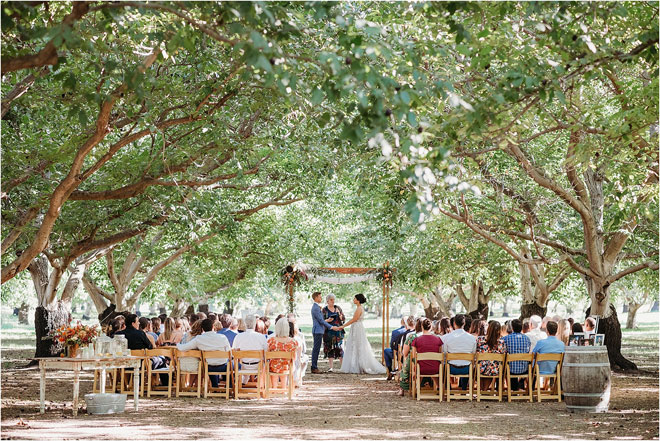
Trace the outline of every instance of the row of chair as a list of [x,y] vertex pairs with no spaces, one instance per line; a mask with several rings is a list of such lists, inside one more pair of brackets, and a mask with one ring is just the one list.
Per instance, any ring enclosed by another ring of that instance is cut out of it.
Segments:
[[[291,400],[294,392],[294,361],[295,353],[280,351],[241,351],[237,350],[225,351],[202,351],[198,350],[182,351],[172,347],[147,350],[131,350],[131,355],[142,359],[139,373],[140,381],[139,395],[171,397],[174,388],[176,397],[187,396],[202,397],[245,398],[269,398],[276,394],[285,394]],[[133,392],[133,368],[122,368],[110,371],[110,391],[126,394]],[[271,374],[287,376],[287,387],[275,388],[271,383],[270,362],[275,359],[284,360],[288,365],[286,372],[281,374]],[[229,373],[209,371],[209,359],[228,359]],[[170,361],[166,368],[152,369],[151,357],[168,357]],[[198,359],[198,368],[194,371],[186,370],[180,361],[184,358]],[[256,369],[246,370],[241,361],[245,359],[258,359]],[[167,385],[155,383],[154,378],[160,373],[168,376]],[[100,370],[95,370],[94,376],[93,392],[100,392],[98,387]],[[213,387],[210,380],[211,375],[218,376],[219,382],[218,387]],[[196,386],[187,386],[192,375],[197,375]],[[256,377],[256,381],[247,381],[244,385],[242,377]]]
[[[502,401],[506,381],[506,393],[508,401],[517,400],[526,400],[532,402],[535,394],[539,403],[543,400],[554,400],[561,401],[561,370],[563,359],[563,354],[534,354],[530,353],[510,354],[482,353],[437,353],[433,352],[417,353],[416,348],[411,349],[410,373],[411,395],[418,400],[427,399],[442,400],[444,395],[447,401],[459,399],[473,400],[476,382],[476,401],[487,400],[493,400]],[[439,362],[439,371],[431,375],[422,375],[419,361],[434,360]],[[499,363],[498,375],[490,376],[481,373],[480,361],[490,361]],[[469,373],[460,375],[450,373],[450,362],[461,361],[468,362]],[[557,368],[553,374],[540,373],[538,362],[552,361],[557,362]],[[510,363],[518,361],[528,363],[527,373],[522,374],[515,374],[511,372]],[[452,378],[467,378],[468,389],[464,391],[460,389],[452,387]],[[422,382],[424,378],[436,379],[438,386],[429,392],[421,388]],[[512,379],[524,380],[526,387],[518,390],[511,390]],[[484,391],[481,384],[483,379],[489,379],[497,386]],[[544,378],[545,387],[540,384]]]

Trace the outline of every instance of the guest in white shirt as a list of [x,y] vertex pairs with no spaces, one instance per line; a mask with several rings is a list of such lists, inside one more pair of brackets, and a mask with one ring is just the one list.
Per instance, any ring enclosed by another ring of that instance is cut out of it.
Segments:
[[531,346],[530,352],[533,352],[535,346],[538,341],[547,338],[546,333],[541,331],[540,326],[542,324],[542,320],[540,316],[536,315],[532,315],[529,319],[529,323],[530,329],[525,335],[530,339]]
[[[245,319],[245,324],[246,328],[245,332],[239,333],[235,338],[232,346],[234,350],[249,351],[256,350],[267,351],[267,340],[263,334],[255,332],[255,327],[257,319],[255,316],[249,315]],[[244,358],[241,363],[241,370],[257,372],[258,368],[259,359]],[[244,383],[248,381],[248,377],[243,375],[243,381]]]
[[[476,338],[463,329],[465,322],[465,316],[460,314],[455,317],[453,326],[454,331],[441,337],[443,343],[442,348],[445,353],[476,353]],[[450,362],[450,373],[457,375],[464,375],[469,373],[469,368],[470,362],[465,360],[456,360]],[[461,377],[458,385],[465,391],[468,386],[468,378]]]
[[[177,344],[177,348],[181,351],[195,350],[218,351],[230,351],[231,347],[228,340],[225,336],[213,331],[213,320],[209,319],[204,319],[201,324],[203,333],[195,337],[187,343],[183,344]],[[208,358],[208,372],[227,372],[227,358]],[[212,387],[217,388],[219,384],[219,377],[216,375],[210,375]]]

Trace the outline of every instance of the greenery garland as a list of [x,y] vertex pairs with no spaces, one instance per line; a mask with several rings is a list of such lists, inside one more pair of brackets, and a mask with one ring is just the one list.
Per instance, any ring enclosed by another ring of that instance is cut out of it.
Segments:
[[300,269],[295,268],[291,265],[288,265],[280,270],[280,277],[285,290],[285,295],[287,296],[288,308],[289,313],[295,313],[295,298],[294,291],[289,287],[300,285],[303,280],[308,280],[308,277],[306,273]]

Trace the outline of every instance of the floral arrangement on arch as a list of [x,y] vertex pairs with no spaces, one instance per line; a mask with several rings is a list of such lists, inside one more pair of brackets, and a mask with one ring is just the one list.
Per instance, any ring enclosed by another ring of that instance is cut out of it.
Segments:
[[98,337],[99,333],[98,325],[87,326],[79,322],[73,326],[70,322],[69,324],[50,331],[48,337],[44,338],[51,338],[54,343],[59,343],[63,345],[70,346],[78,345],[81,346],[87,346],[93,342]]
[[391,268],[389,264],[390,263],[386,263],[383,267],[379,269],[379,272],[377,276],[376,275],[376,280],[384,282],[387,286],[392,287],[393,283],[393,278],[394,272]]
[[306,273],[302,270],[291,265],[288,265],[280,271],[281,280],[282,284],[286,286],[291,285],[299,285],[303,281],[307,281],[308,277]]

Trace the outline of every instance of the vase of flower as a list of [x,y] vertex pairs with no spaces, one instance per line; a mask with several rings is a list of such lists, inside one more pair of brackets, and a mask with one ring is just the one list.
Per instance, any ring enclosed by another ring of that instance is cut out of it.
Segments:
[[79,351],[80,348],[78,344],[72,344],[67,346],[68,358],[77,358]]

